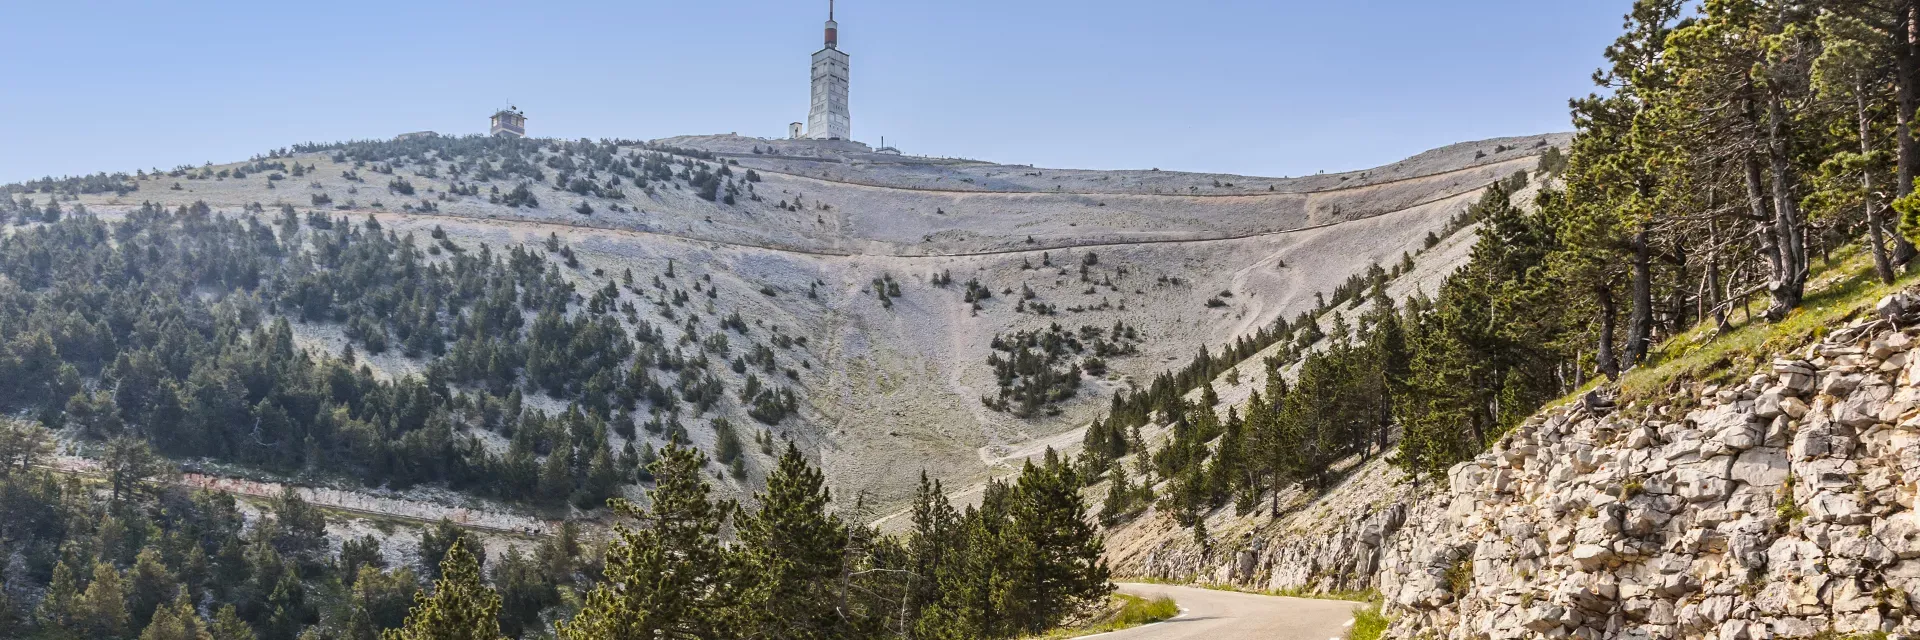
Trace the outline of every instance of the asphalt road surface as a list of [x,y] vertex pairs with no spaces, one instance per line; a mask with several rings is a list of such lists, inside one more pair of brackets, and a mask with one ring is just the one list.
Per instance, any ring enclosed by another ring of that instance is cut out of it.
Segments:
[[1351,624],[1353,610],[1364,605],[1355,602],[1270,596],[1178,586],[1135,583],[1118,583],[1120,593],[1150,598],[1164,595],[1175,600],[1182,610],[1182,615],[1165,622],[1099,635],[1100,640],[1336,640],[1344,637]]

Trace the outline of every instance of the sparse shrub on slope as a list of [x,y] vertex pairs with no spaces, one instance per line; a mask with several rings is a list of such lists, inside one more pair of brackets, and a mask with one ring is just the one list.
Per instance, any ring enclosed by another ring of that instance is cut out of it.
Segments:
[[989,355],[988,364],[993,367],[999,384],[998,396],[983,399],[987,406],[1022,417],[1030,417],[1043,413],[1053,415],[1059,413],[1056,404],[1077,395],[1082,370],[1093,375],[1105,374],[1107,359],[1135,354],[1140,336],[1137,330],[1117,322],[1109,331],[1088,325],[1075,332],[1068,331],[1055,322],[1045,331],[1023,331],[994,337],[991,345],[995,352]]

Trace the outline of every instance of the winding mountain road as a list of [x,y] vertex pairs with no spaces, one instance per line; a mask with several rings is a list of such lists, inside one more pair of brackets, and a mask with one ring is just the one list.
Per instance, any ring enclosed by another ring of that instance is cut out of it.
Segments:
[[1168,621],[1095,636],[1103,640],[1337,640],[1344,637],[1351,624],[1354,609],[1363,606],[1357,602],[1272,596],[1180,586],[1136,583],[1118,583],[1118,590],[1122,593],[1148,598],[1163,596],[1171,597],[1182,609],[1182,615]]

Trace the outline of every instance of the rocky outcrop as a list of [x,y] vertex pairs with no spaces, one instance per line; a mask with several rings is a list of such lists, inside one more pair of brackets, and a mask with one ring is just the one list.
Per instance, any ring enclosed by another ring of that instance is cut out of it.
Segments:
[[1419,491],[1383,460],[1375,459],[1349,471],[1344,482],[1322,496],[1287,493],[1279,498],[1281,517],[1273,518],[1271,505],[1260,505],[1257,513],[1239,514],[1230,506],[1209,515],[1206,527],[1214,534],[1204,547],[1168,516],[1151,512],[1109,534],[1107,558],[1119,576],[1234,585],[1257,590],[1324,593],[1361,591],[1372,588],[1387,551],[1418,501]]
[[1715,638],[1725,640],[1920,632],[1920,545],[1920,515],[1913,510],[1920,473],[1920,353],[1911,358],[1920,302],[1902,293],[1882,302],[1874,317],[1858,321],[1801,352],[1773,360],[1742,380],[1722,386],[1697,386],[1655,405],[1614,410],[1603,402],[1581,402],[1544,413],[1506,435],[1489,452],[1450,470],[1447,491],[1416,507],[1384,556],[1375,583],[1398,618],[1393,635],[1462,638]]
[[1920,362],[1920,297],[1900,293],[1883,301],[1871,314],[1723,384],[1686,383],[1620,408],[1598,395],[1544,411],[1501,438],[1489,451],[1450,470],[1445,486],[1413,488],[1376,462],[1355,472],[1348,484],[1281,519],[1214,514],[1207,525],[1223,535],[1205,548],[1171,533],[1154,538],[1116,531],[1117,550],[1109,553],[1119,573],[1302,591],[1378,589],[1394,622],[1391,638],[1704,638],[1731,640],[1920,633]]

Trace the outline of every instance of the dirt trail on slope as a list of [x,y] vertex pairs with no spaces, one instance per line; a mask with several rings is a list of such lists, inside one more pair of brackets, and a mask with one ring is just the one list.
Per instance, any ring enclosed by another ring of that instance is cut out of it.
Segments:
[[[763,161],[751,167],[758,171],[779,175],[799,181],[882,190],[974,195],[980,194],[1029,195],[1137,196],[1175,198],[1267,198],[1283,196],[1314,195],[1359,191],[1377,187],[1393,186],[1417,180],[1436,179],[1487,168],[1523,163],[1529,160],[1537,161],[1539,154],[1532,153],[1490,162],[1384,180],[1326,188],[1220,193],[1169,192],[1165,193],[1116,190],[1077,189],[1056,191],[1034,188],[1019,190],[968,189],[886,184],[849,175],[828,178],[762,165],[775,161],[770,158],[733,153],[718,153],[714,155],[735,158],[753,158]],[[838,165],[836,161],[785,156],[779,156],[778,161],[830,162]]]
[[[515,514],[415,500],[374,495],[362,492],[319,487],[312,487],[186,472],[172,485],[217,491],[258,498],[275,498],[290,486],[303,499],[318,506],[366,515],[431,523],[447,520],[465,528],[519,535],[541,535],[558,530],[560,523]],[[102,476],[106,472],[99,461],[77,456],[63,455],[54,457],[45,467],[59,473],[95,476]]]

